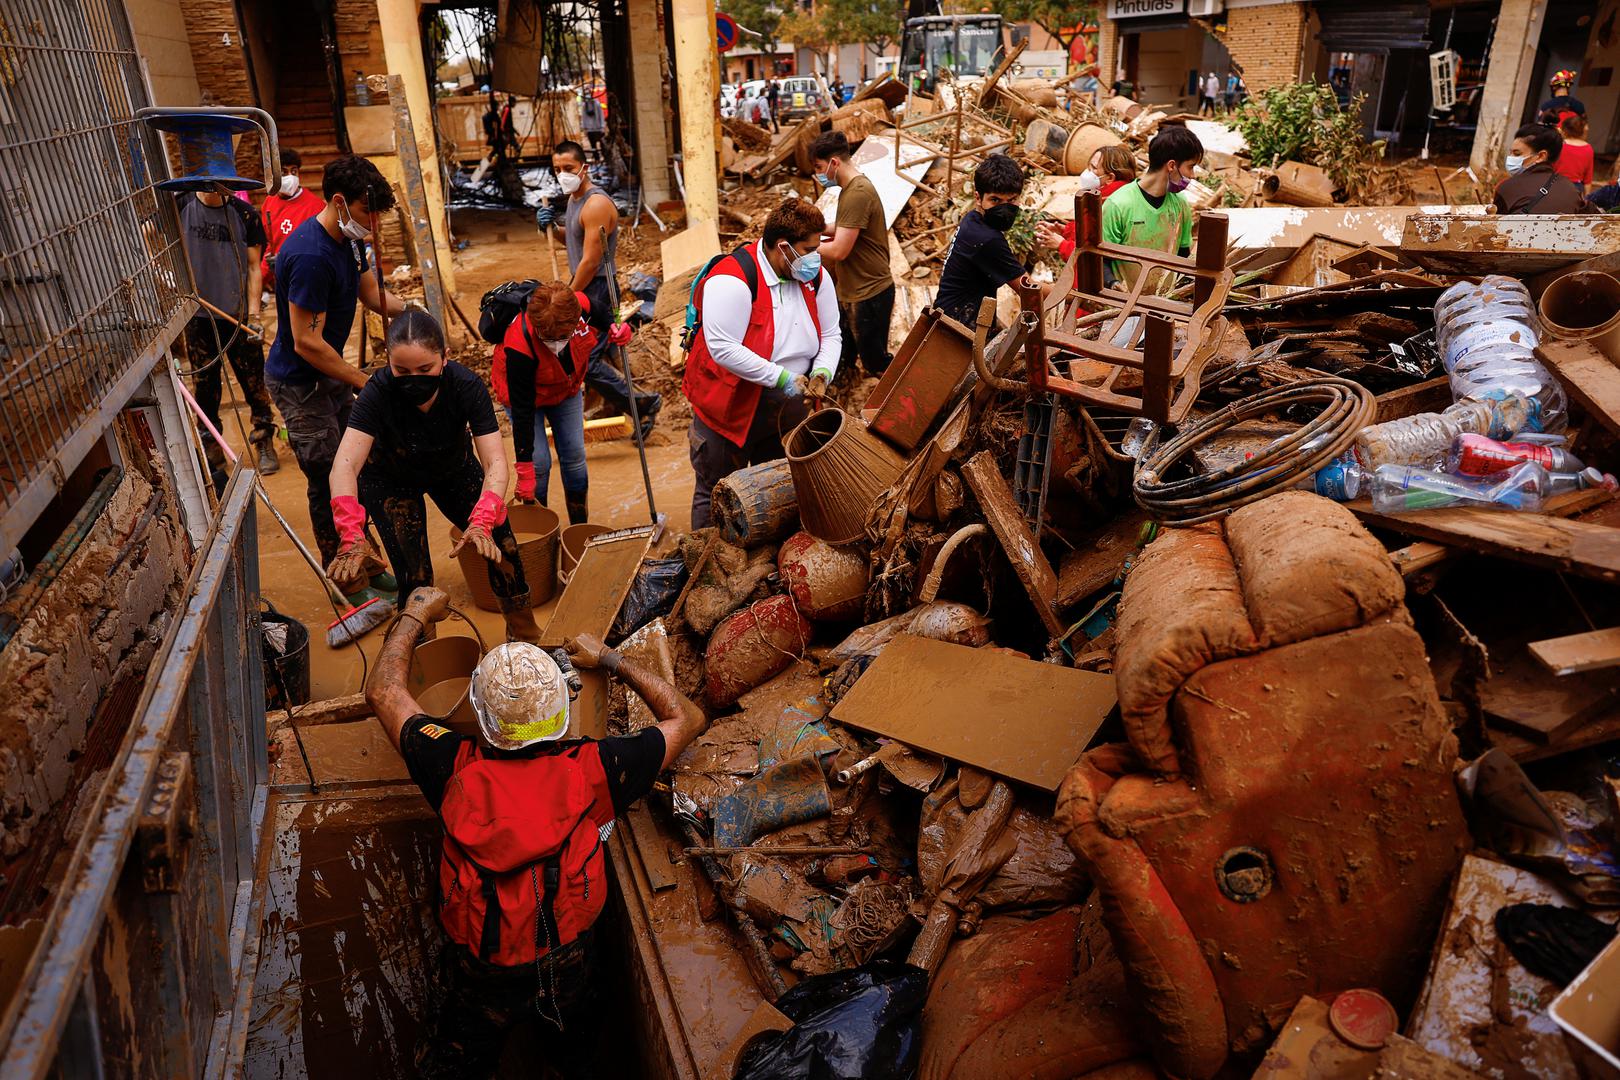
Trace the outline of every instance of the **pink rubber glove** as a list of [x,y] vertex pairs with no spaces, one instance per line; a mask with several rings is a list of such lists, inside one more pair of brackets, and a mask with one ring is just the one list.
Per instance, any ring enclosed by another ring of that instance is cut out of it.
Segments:
[[517,461],[515,465],[517,480],[516,497],[521,500],[531,502],[535,500],[536,488],[537,483],[534,463],[530,461]]
[[612,345],[621,347],[626,346],[631,342],[633,335],[632,327],[625,323],[613,323],[610,328],[608,335],[609,340]]
[[479,498],[469,516],[467,529],[483,528],[487,533],[507,520],[507,508],[501,495],[492,491],[484,491]]
[[330,501],[335,526],[343,546],[361,538],[364,534],[367,517],[364,509],[356,496],[333,496]]

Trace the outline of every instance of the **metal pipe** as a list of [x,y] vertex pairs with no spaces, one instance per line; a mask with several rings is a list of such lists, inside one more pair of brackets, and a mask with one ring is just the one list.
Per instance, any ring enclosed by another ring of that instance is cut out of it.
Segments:
[[690,846],[682,849],[687,856],[722,856],[744,854],[795,856],[846,855],[870,854],[871,849],[850,846],[828,845],[784,845],[774,846],[761,844],[757,845],[727,846],[712,847],[706,846]]

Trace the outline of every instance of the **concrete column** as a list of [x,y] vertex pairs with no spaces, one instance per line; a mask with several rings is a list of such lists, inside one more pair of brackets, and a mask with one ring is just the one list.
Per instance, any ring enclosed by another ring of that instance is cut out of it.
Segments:
[[673,17],[681,126],[682,168],[686,192],[686,217],[689,226],[702,221],[718,219],[718,169],[714,111],[711,89],[715,84],[717,65],[716,21],[713,0],[672,0],[671,7]]
[[1113,20],[1103,17],[1099,21],[1098,51],[1097,55],[1099,90],[1099,101],[1106,101],[1111,95],[1111,88],[1117,73],[1119,62],[1119,37],[1117,25]]
[[661,0],[628,0],[628,10],[632,92],[639,172],[648,206],[671,199],[674,193],[664,80],[664,40],[660,18]]
[[1502,0],[1491,50],[1470,164],[1477,171],[1489,170],[1500,166],[1514,131],[1519,125],[1523,104],[1529,92],[1548,0]]
[[428,215],[434,234],[434,244],[440,277],[446,292],[453,295],[456,288],[439,159],[433,129],[433,104],[423,57],[418,20],[418,0],[376,0],[386,63],[389,73],[401,76],[416,138]]

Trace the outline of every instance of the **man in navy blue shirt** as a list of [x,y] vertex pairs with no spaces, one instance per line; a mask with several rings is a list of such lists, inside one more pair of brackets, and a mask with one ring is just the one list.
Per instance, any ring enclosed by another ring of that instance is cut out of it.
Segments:
[[307,483],[310,518],[324,565],[338,555],[339,541],[330,506],[329,476],[357,389],[365,385],[368,375],[342,358],[359,302],[374,311],[397,315],[405,310],[404,302],[384,291],[369,269],[365,244],[372,238],[376,215],[394,207],[394,194],[376,166],[361,156],[351,155],[333,160],[325,167],[322,185],[326,208],[294,230],[277,253],[277,334],[265,364],[265,383],[285,421],[291,446]]
[[[995,295],[999,287],[1021,277],[1026,271],[1025,262],[1013,254],[1005,235],[1020,214],[1019,200],[1025,185],[1025,173],[1021,166],[1005,154],[990,154],[974,173],[975,202],[963,216],[946,257],[934,305],[945,314],[971,328],[976,324],[982,300]],[[1035,226],[1035,240],[1040,247],[1055,248],[1063,241],[1060,233],[1050,222],[1042,221]]]

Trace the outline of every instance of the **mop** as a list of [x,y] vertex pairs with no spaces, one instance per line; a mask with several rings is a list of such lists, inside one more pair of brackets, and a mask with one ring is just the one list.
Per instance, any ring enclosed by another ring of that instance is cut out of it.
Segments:
[[[357,606],[351,606],[342,592],[331,579],[269,497],[259,476],[255,472],[253,479],[255,491],[325,587],[334,605],[341,613],[327,628],[326,639],[329,647],[336,648],[350,643],[386,622],[395,614],[395,602],[382,597],[374,597]],[[175,384],[197,418],[233,465],[237,463],[238,457],[202,409],[182,380],[176,377]]]

